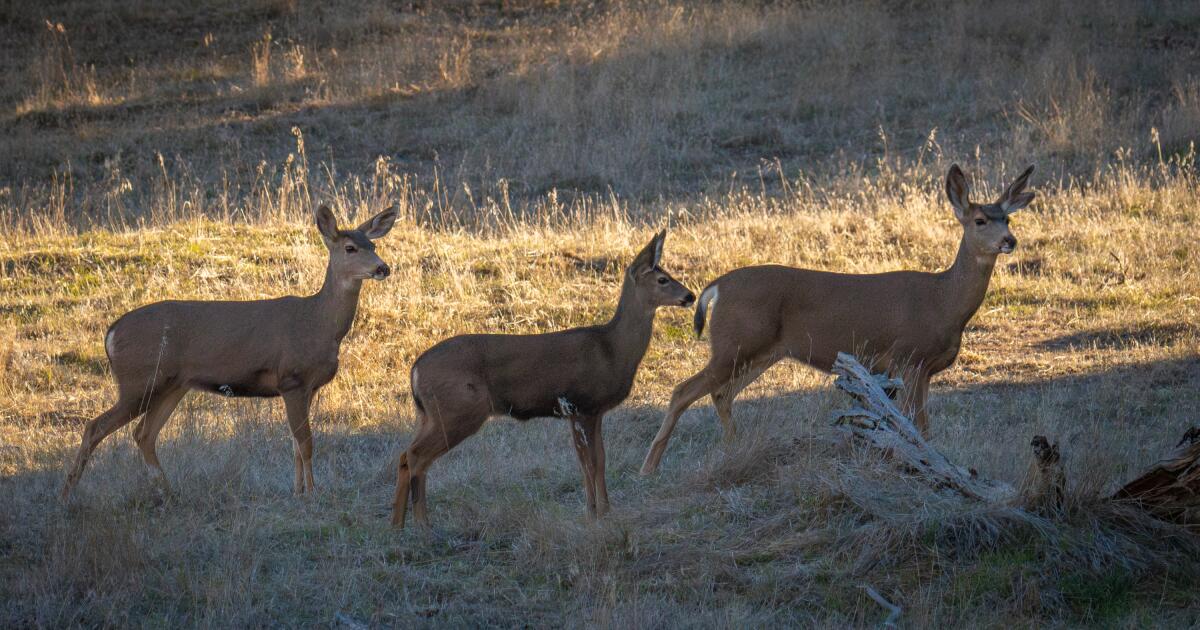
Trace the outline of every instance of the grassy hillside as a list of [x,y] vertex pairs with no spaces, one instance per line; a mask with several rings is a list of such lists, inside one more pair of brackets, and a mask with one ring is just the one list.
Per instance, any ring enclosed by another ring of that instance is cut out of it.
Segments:
[[[0,310],[0,623],[6,626],[117,625],[331,625],[874,626],[886,617],[864,586],[902,606],[901,626],[1194,625],[1200,621],[1200,550],[1195,535],[1097,501],[1165,452],[1200,415],[1200,294],[1195,140],[1200,139],[1200,9],[1187,2],[1033,2],[1018,10],[986,3],[324,2],[230,0],[217,3],[66,2],[5,8],[0,35]],[[740,439],[726,446],[710,405],[684,415],[658,477],[636,475],[673,387],[705,363],[708,345],[691,337],[689,311],[664,308],[631,398],[605,424],[613,513],[600,524],[584,523],[579,472],[564,422],[497,420],[436,464],[430,479],[432,533],[387,526],[396,456],[413,431],[407,367],[422,350],[447,335],[478,331],[537,332],[604,321],[615,305],[621,269],[656,228],[670,227],[663,265],[694,289],[734,266],[771,262],[851,272],[942,268],[952,262],[959,234],[940,181],[952,161],[968,169],[977,197],[988,198],[1030,162],[1039,199],[1013,220],[1019,250],[1001,261],[955,366],[934,379],[930,411],[934,441],[956,461],[1015,484],[1027,473],[1029,437],[1042,433],[1061,443],[1070,480],[1068,512],[1052,519],[1013,508],[980,508],[933,491],[871,456],[831,445],[828,412],[843,403],[824,374],[781,364],[749,388],[735,407]],[[399,273],[365,287],[357,322],[342,347],[340,372],[316,403],[316,497],[291,497],[291,446],[280,402],[190,395],[167,426],[158,450],[176,492],[160,497],[147,477],[127,427],[104,441],[69,506],[57,504],[57,490],[85,423],[114,400],[102,340],[106,325],[128,309],[162,298],[253,298],[315,291],[326,258],[309,213],[316,202],[331,202],[349,222],[396,202],[403,218],[378,251]]]

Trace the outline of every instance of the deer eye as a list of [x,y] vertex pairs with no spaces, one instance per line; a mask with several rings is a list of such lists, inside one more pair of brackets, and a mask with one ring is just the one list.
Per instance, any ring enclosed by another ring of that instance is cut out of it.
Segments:
[[665,285],[668,281],[669,280],[665,277],[661,276],[657,279],[658,284],[663,285]]
[[988,220],[981,218],[976,218],[975,223],[978,226],[982,226],[986,224]]
[[345,251],[348,253],[355,253],[359,250],[354,245],[348,244],[345,247]]

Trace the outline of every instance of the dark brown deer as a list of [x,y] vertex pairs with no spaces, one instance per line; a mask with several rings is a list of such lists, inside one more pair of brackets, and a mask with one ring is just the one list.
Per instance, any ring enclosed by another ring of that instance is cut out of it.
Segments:
[[315,221],[330,254],[324,284],[316,295],[252,301],[163,301],[141,307],[122,316],[108,329],[104,346],[118,387],[118,402],[86,425],[78,455],[62,489],[62,499],[67,500],[96,446],[111,433],[141,416],[133,435],[147,466],[164,489],[169,489],[154,446],[160,431],[188,390],[202,390],[234,397],[283,397],[294,442],[295,492],[314,491],[309,407],[315,392],[336,376],[339,348],[355,317],[362,280],[386,278],[391,271],[375,252],[373,241],[389,232],[397,216],[393,207],[383,211],[353,230],[341,230],[328,206],[319,207]]
[[982,303],[999,253],[1012,253],[1017,243],[1009,228],[1008,216],[1032,202],[1035,193],[1024,191],[1033,166],[1020,175],[993,204],[971,203],[964,173],[954,164],[946,179],[946,193],[964,232],[953,266],[940,273],[901,271],[876,274],[843,274],[773,265],[739,268],[711,282],[700,295],[694,320],[697,336],[703,331],[706,315],[711,312],[711,357],[706,367],[675,388],[665,419],[643,462],[642,475],[656,471],[679,416],[695,401],[710,394],[728,440],[735,434],[731,405],[738,394],[773,364],[788,357],[829,372],[839,352],[856,353],[874,369],[905,377],[903,409],[914,416],[919,430],[929,432],[925,406],[930,377],[954,364],[964,328]]
[[411,383],[419,430],[406,451],[400,454],[392,524],[403,528],[410,492],[415,521],[427,526],[426,492],[427,472],[435,460],[480,429],[489,417],[505,415],[521,420],[537,417],[562,417],[572,422],[572,438],[582,471],[589,519],[602,515],[608,510],[602,430],[602,417],[628,397],[638,368],[650,342],[656,310],[660,305],[690,306],[696,296],[659,267],[665,231],[656,235],[627,268],[615,316],[605,324],[535,335],[463,335],[444,340],[423,353],[412,366]]

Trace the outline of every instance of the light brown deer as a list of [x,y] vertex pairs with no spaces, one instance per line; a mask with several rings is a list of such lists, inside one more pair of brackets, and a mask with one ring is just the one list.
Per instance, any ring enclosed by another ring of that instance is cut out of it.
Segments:
[[112,432],[143,415],[133,434],[146,464],[164,490],[169,488],[154,447],[160,431],[188,390],[210,391],[232,397],[283,397],[294,443],[295,491],[299,494],[314,490],[309,409],[315,391],[333,379],[338,369],[339,347],[355,317],[362,280],[386,278],[391,271],[375,252],[373,241],[389,232],[397,216],[393,207],[383,211],[353,230],[341,230],[330,208],[322,205],[316,212],[316,224],[330,253],[324,283],[316,295],[251,301],[163,301],[140,307],[119,318],[106,332],[105,347],[118,388],[118,402],[86,425],[78,455],[61,492],[66,501],[98,444]]
[[656,471],[678,418],[695,401],[710,394],[728,440],[735,434],[731,405],[738,394],[777,361],[788,357],[829,372],[839,352],[856,353],[873,369],[905,377],[903,409],[914,416],[919,430],[929,432],[925,405],[930,377],[952,365],[959,351],[963,329],[983,301],[998,253],[1012,253],[1017,243],[1008,226],[1008,215],[1031,203],[1035,193],[1024,191],[1033,166],[1020,175],[993,204],[973,204],[969,199],[967,181],[956,164],[949,169],[945,190],[964,231],[953,266],[940,273],[908,271],[855,275],[769,265],[736,269],[711,282],[700,295],[693,324],[698,337],[703,331],[706,315],[711,312],[711,357],[705,368],[676,387],[664,420],[643,462],[642,475]]
[[399,457],[392,524],[403,528],[410,492],[415,521],[427,526],[426,492],[427,472],[435,460],[480,429],[488,418],[504,414],[522,421],[537,417],[561,417],[572,421],[572,438],[582,471],[589,519],[602,515],[608,510],[602,425],[603,416],[628,397],[639,365],[649,345],[657,307],[669,305],[689,306],[695,299],[695,295],[659,267],[665,231],[656,235],[627,268],[615,316],[605,324],[535,335],[460,335],[438,343],[419,357],[411,369],[411,383],[419,429],[407,450]]

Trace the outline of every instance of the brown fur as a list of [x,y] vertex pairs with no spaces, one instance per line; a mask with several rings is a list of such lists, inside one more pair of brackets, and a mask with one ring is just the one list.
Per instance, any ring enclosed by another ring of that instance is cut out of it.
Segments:
[[964,174],[955,164],[947,176],[947,194],[964,231],[954,265],[940,273],[901,271],[877,274],[843,274],[772,265],[740,268],[715,279],[701,294],[695,319],[697,335],[702,331],[706,312],[711,304],[711,359],[705,368],[676,387],[662,425],[643,462],[642,475],[656,471],[678,417],[697,399],[710,394],[728,440],[736,433],[731,414],[732,403],[740,391],[780,359],[790,358],[829,372],[838,352],[851,352],[867,360],[872,368],[905,377],[904,407],[924,434],[929,430],[925,406],[930,377],[952,365],[959,351],[962,332],[984,298],[998,253],[1010,253],[1017,243],[1009,230],[1007,216],[1032,201],[1034,193],[1024,192],[1032,166],[1016,179],[994,204],[971,204]]
[[313,394],[337,373],[339,345],[354,321],[362,279],[386,277],[391,271],[375,253],[371,239],[382,237],[390,229],[396,216],[394,209],[385,210],[354,230],[339,230],[332,212],[324,205],[317,210],[317,223],[330,254],[325,281],[317,295],[253,301],[163,301],[144,306],[125,314],[110,327],[104,341],[119,393],[117,404],[86,424],[79,452],[61,493],[64,501],[78,481],[93,450],[108,435],[144,414],[133,434],[146,463],[163,486],[167,484],[155,450],[156,437],[188,390],[203,390],[237,397],[283,397],[295,444],[295,492],[314,489],[311,464],[312,440],[308,414]]
[[562,417],[571,420],[573,443],[582,469],[589,517],[601,516],[608,508],[602,428],[603,415],[626,399],[650,340],[655,312],[660,305],[690,305],[695,296],[658,266],[665,232],[657,234],[626,270],[619,302],[613,318],[605,324],[534,335],[479,334],[458,336],[442,341],[423,353],[412,366],[411,378],[419,425],[417,434],[399,460],[392,524],[403,528],[410,494],[416,522],[427,525],[426,492],[427,470],[436,459],[479,430],[488,417],[507,415],[523,420],[535,417]]

